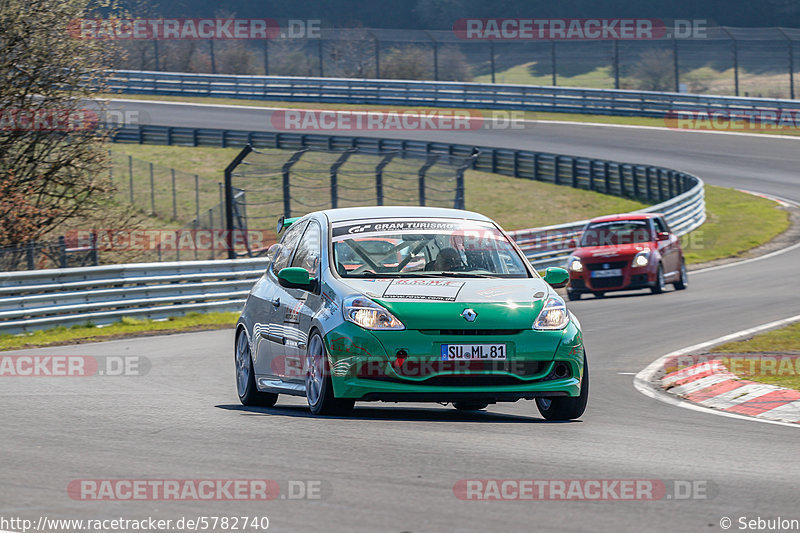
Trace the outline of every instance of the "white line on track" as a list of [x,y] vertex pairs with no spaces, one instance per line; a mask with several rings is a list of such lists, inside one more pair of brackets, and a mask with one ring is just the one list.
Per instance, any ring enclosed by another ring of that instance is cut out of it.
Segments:
[[664,362],[669,358],[689,354],[716,345],[735,340],[800,321],[800,314],[753,327],[674,351],[657,359],[637,374],[634,378],[633,386],[644,395],[671,405],[706,413],[733,418],[798,428],[798,424],[771,420],[725,412],[713,409],[675,397],[655,387],[651,382],[654,375],[664,366]]

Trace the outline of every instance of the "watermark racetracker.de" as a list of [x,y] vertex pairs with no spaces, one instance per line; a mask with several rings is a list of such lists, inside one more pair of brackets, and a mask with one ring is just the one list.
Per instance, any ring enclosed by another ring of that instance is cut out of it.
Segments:
[[708,500],[714,498],[719,492],[715,482],[708,480],[612,479],[464,479],[456,482],[453,487],[454,494],[459,500],[480,501],[602,501],[611,502],[634,501],[644,502],[666,500]]
[[107,19],[91,18],[78,18],[70,21],[67,27],[67,32],[72,38],[86,40],[114,40],[118,41],[145,40],[256,40],[315,38],[321,38],[321,19],[288,19],[284,30],[276,19],[268,18],[111,18]]
[[67,495],[74,500],[87,502],[108,501],[245,501],[302,500],[319,500],[329,497],[333,491],[330,484],[321,480],[228,479],[74,479],[67,486]]
[[130,355],[122,356],[57,355],[0,355],[0,378],[9,377],[82,377],[100,376],[113,377],[138,377],[148,374],[152,366],[151,362],[147,357]]
[[465,110],[402,110],[398,109],[378,110],[329,110],[280,109],[271,111],[270,124],[279,131],[468,131],[484,129],[524,129],[528,123],[523,111],[511,111],[495,110],[491,111]]
[[708,21],[704,19],[676,19],[668,23],[661,19],[650,18],[470,18],[457,19],[453,26],[453,31],[457,38],[465,40],[488,40],[507,41],[546,40],[550,41],[563,40],[646,40],[700,38],[706,38]]

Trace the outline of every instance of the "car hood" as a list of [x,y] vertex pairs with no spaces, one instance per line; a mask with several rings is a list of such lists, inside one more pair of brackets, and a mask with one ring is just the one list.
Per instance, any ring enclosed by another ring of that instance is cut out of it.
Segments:
[[[529,329],[544,305],[544,300],[552,291],[547,283],[538,278],[510,279],[434,278],[411,278],[409,279],[343,280],[351,288],[366,295],[385,307],[402,321],[408,329]],[[472,309],[477,315],[473,322],[466,320],[462,315],[466,309]]]
[[601,261],[605,259],[620,258],[629,258],[641,251],[650,250],[656,248],[652,243],[646,242],[644,243],[639,243],[620,245],[615,245],[591,247],[584,247],[573,250],[572,255],[584,260],[591,260],[595,259]]

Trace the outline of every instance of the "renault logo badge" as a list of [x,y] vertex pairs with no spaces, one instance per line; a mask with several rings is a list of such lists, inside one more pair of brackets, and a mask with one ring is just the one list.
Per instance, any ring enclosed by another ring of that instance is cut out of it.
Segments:
[[469,322],[473,322],[476,318],[477,317],[477,313],[472,309],[470,308],[466,308],[461,314],[461,315],[465,320]]

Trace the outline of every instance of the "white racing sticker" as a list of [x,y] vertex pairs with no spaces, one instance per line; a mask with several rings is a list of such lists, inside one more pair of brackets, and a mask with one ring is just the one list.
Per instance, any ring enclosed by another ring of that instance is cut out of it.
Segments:
[[463,286],[465,282],[460,281],[433,279],[396,279],[384,290],[383,298],[413,299],[447,301],[455,301],[460,290]]

